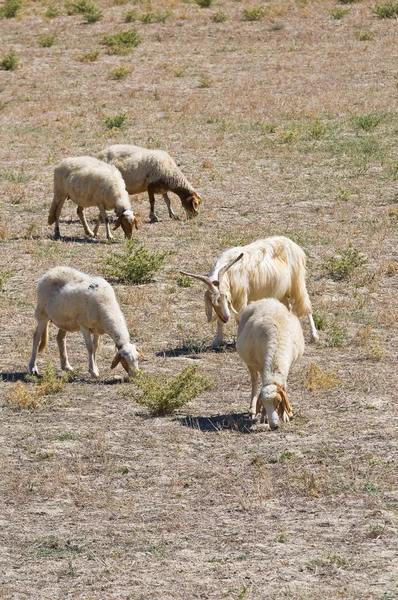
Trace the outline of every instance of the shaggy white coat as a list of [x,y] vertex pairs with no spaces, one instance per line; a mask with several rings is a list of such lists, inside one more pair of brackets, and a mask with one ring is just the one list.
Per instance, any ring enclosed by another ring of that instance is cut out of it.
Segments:
[[129,194],[137,194],[147,191],[149,196],[151,206],[150,215],[151,222],[158,220],[154,211],[154,205],[155,201],[154,194],[162,194],[166,203],[171,218],[177,218],[171,207],[171,203],[167,193],[171,191],[179,196],[188,216],[196,216],[200,205],[200,198],[193,187],[178,167],[172,157],[166,151],[148,149],[133,145],[116,144],[105,149],[96,156],[100,159],[116,166],[121,173]]
[[[136,222],[132,210],[128,193],[123,179],[119,171],[114,166],[89,156],[65,158],[54,170],[54,197],[50,208],[48,222],[51,226],[55,221],[55,235],[59,237],[59,218],[64,202],[68,198],[78,205],[78,215],[83,225],[86,235],[93,237],[97,233],[101,219],[105,222],[108,240],[112,238],[109,228],[106,210],[114,210],[120,221],[117,226],[122,225],[126,237],[130,237]],[[89,228],[85,219],[83,208],[98,206],[100,212],[100,216],[94,232]]]
[[83,335],[89,355],[89,371],[92,376],[98,377],[99,373],[95,360],[100,335],[107,334],[112,338],[118,350],[112,364],[112,369],[121,361],[123,366],[130,375],[134,374],[131,368],[138,371],[138,358],[140,351],[131,343],[127,326],[111,285],[101,277],[93,277],[72,268],[60,266],[48,270],[39,280],[37,293],[38,297],[35,315],[38,325],[34,334],[33,347],[29,368],[30,372],[34,374],[38,373],[36,364],[37,352],[42,350],[46,347],[48,340],[48,326],[50,319],[59,330],[57,338],[60,353],[61,365],[62,370],[71,371],[66,349],[66,333],[81,331]]
[[[304,339],[302,329],[298,318],[276,299],[268,298],[252,303],[241,312],[237,340],[237,352],[248,367],[251,375],[252,389],[250,408],[250,415],[254,418],[261,408],[263,421],[266,412],[270,426],[273,430],[278,426],[279,416],[287,422],[292,415],[291,408],[286,395],[287,378],[291,367],[304,352]],[[257,398],[257,391],[258,373],[262,380],[260,392]]]

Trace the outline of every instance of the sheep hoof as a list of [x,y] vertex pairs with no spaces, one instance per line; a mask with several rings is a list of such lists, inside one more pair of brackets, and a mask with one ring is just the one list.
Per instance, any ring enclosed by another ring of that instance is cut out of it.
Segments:
[[318,334],[314,334],[316,335],[311,335],[310,338],[310,342],[314,343],[319,342],[320,338]]
[[158,219],[157,215],[153,214],[154,215],[150,215],[150,223],[155,223],[160,222],[159,217]]
[[212,343],[211,346],[212,349],[217,349],[221,347],[222,343],[222,339],[215,338]]
[[38,376],[39,374],[38,370],[36,366],[30,367],[29,365],[29,373],[34,376]]

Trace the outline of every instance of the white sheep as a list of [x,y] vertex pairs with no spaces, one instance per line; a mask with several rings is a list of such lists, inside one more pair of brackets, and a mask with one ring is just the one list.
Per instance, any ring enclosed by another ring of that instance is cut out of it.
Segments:
[[318,336],[312,315],[312,309],[305,282],[306,270],[306,257],[304,252],[298,245],[288,238],[279,236],[258,240],[248,245],[231,248],[222,253],[212,268],[208,276],[202,276],[181,272],[204,282],[208,289],[205,293],[205,310],[209,323],[213,318],[212,314],[213,308],[217,318],[217,334],[211,346],[216,347],[221,345],[223,338],[223,326],[230,318],[231,310],[238,317],[239,313],[251,302],[264,298],[271,297],[280,300],[298,316],[308,315],[312,340],[317,340]]
[[[262,412],[261,422],[263,422],[266,414],[270,428],[276,429],[280,420],[288,422],[293,413],[286,392],[287,378],[291,367],[304,351],[304,339],[302,329],[298,318],[276,299],[268,298],[251,303],[241,312],[237,340],[237,352],[250,371],[252,386],[250,409],[250,417],[255,418],[257,413]],[[258,372],[262,381],[260,392],[257,397]]]
[[[95,158],[87,156],[65,158],[54,170],[54,195],[49,213],[48,222],[51,226],[55,221],[55,237],[60,238],[59,219],[64,202],[68,197],[78,206],[77,213],[87,235],[94,238],[97,234],[102,219],[105,223],[107,239],[112,239],[106,211],[114,209],[117,217],[114,230],[121,226],[127,238],[132,238],[133,228],[137,228],[137,220],[133,213],[127,191],[121,174],[115,167]],[[84,215],[84,208],[97,206],[100,212],[94,232],[90,229]]]
[[105,149],[97,155],[98,158],[117,167],[121,173],[125,182],[128,194],[137,194],[147,191],[150,203],[150,221],[155,223],[159,220],[155,213],[155,194],[162,194],[167,206],[170,218],[179,219],[172,210],[170,198],[166,192],[170,191],[178,195],[185,210],[188,218],[197,216],[201,201],[200,197],[168,153],[162,150],[154,150],[128,144],[124,145],[113,145]]
[[30,373],[38,374],[36,363],[37,351],[41,352],[48,344],[48,326],[50,319],[59,329],[57,337],[62,370],[73,371],[68,359],[66,347],[66,332],[76,332],[80,330],[83,335],[89,356],[89,372],[94,377],[99,377],[99,371],[95,361],[100,336],[105,333],[111,337],[118,349],[111,365],[112,370],[120,362],[131,377],[135,374],[133,370],[138,370],[138,359],[143,353],[130,342],[130,336],[122,313],[111,285],[101,277],[94,277],[68,267],[60,266],[49,269],[40,279],[38,285],[38,297],[35,316],[38,323],[33,339],[33,348],[29,366]]

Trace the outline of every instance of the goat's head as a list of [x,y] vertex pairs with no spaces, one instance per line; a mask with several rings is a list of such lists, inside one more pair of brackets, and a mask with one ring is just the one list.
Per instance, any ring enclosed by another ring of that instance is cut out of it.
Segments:
[[139,371],[139,359],[143,359],[144,357],[142,350],[138,348],[133,344],[127,343],[120,348],[117,352],[112,362],[111,367],[113,370],[120,362],[130,377],[134,377],[137,371]]
[[182,205],[186,212],[187,218],[191,218],[196,217],[199,213],[199,208],[201,203],[201,199],[199,195],[194,192],[194,193],[186,198],[181,198]]
[[135,227],[138,231],[138,221],[136,216],[134,215],[132,210],[126,210],[119,215],[116,221],[113,229],[116,230],[121,226],[127,239],[131,239]]
[[204,283],[208,288],[205,292],[205,310],[208,322],[211,322],[213,318],[213,310],[218,318],[225,324],[229,321],[231,312],[237,313],[236,312],[232,305],[231,297],[229,293],[220,291],[220,284],[226,271],[243,257],[243,252],[240,255],[225,266],[220,269],[217,280],[212,281],[209,277],[192,274],[181,271],[182,274],[198,279]]
[[278,429],[279,419],[280,419],[284,422],[289,422],[289,417],[293,417],[293,412],[285,390],[279,384],[270,384],[262,387],[257,400],[256,414],[260,412],[264,408],[267,414],[269,424],[271,429]]

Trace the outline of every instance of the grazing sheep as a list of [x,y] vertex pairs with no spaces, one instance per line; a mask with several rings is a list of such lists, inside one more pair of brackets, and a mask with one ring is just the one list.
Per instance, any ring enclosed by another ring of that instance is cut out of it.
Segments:
[[[115,167],[92,157],[83,156],[64,159],[54,170],[54,196],[49,213],[48,222],[51,226],[55,221],[55,237],[60,238],[59,225],[60,214],[65,201],[68,197],[78,206],[77,213],[87,235],[94,238],[97,234],[102,219],[105,223],[107,239],[112,239],[106,210],[114,210],[117,217],[114,230],[121,226],[127,238],[132,238],[133,228],[137,228],[137,220],[133,213],[123,179]],[[100,213],[94,232],[90,229],[84,215],[84,207],[98,206]]]
[[72,268],[60,266],[49,269],[40,279],[38,285],[38,299],[35,315],[38,325],[34,334],[32,354],[29,365],[30,373],[38,375],[36,363],[37,351],[41,352],[46,347],[48,340],[48,324],[50,320],[59,328],[57,338],[62,370],[73,371],[68,359],[66,347],[66,332],[82,331],[89,356],[89,372],[94,377],[99,377],[99,372],[95,359],[100,335],[106,333],[111,337],[117,347],[117,351],[110,368],[115,368],[119,361],[131,377],[135,374],[133,370],[138,370],[138,359],[143,353],[130,342],[130,336],[122,313],[110,284],[101,277],[93,277]]
[[98,158],[117,167],[121,173],[125,182],[128,194],[137,194],[147,191],[150,203],[150,221],[155,223],[159,220],[155,213],[155,194],[162,194],[167,206],[170,218],[178,219],[171,207],[170,197],[166,193],[170,191],[178,195],[185,210],[188,218],[197,216],[201,199],[169,154],[162,150],[152,150],[133,145],[112,145],[98,154]]
[[246,246],[229,248],[221,255],[212,268],[208,276],[202,276],[181,272],[204,282],[208,289],[205,293],[205,309],[208,321],[211,322],[213,308],[217,318],[217,334],[211,346],[216,347],[221,345],[223,338],[223,326],[230,318],[230,311],[234,312],[238,320],[239,313],[251,302],[264,298],[271,297],[280,300],[298,316],[308,315],[312,339],[317,341],[318,337],[312,315],[312,309],[305,282],[306,268],[306,256],[302,249],[289,238],[276,236],[256,241]]
[[[268,298],[251,303],[240,314],[237,342],[237,352],[250,371],[252,386],[250,409],[250,417],[255,418],[257,413],[262,412],[261,423],[267,416],[270,429],[277,429],[280,418],[283,422],[288,422],[293,413],[286,392],[287,378],[291,367],[304,352],[304,338],[299,319],[276,299]],[[257,397],[258,372],[263,380],[260,391]]]

